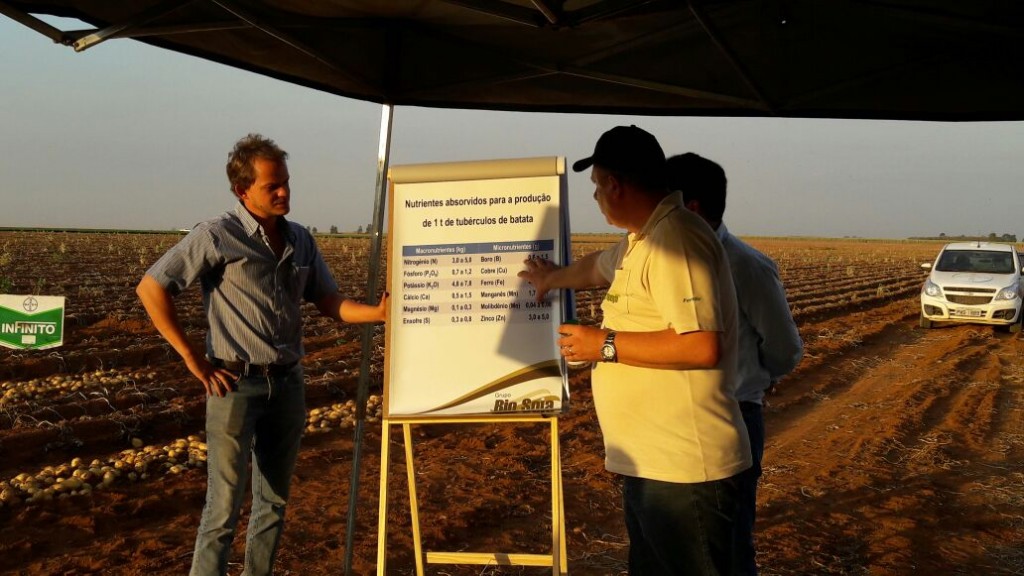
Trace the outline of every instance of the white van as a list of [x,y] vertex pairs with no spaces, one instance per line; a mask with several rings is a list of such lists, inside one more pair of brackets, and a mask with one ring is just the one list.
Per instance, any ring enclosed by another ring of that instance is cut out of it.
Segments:
[[1019,332],[1021,327],[1022,292],[1021,265],[1015,245],[981,242],[964,242],[945,244],[934,262],[921,264],[931,272],[922,289],[920,327],[931,328],[935,322],[962,322],[993,325],[1004,328],[1011,332]]

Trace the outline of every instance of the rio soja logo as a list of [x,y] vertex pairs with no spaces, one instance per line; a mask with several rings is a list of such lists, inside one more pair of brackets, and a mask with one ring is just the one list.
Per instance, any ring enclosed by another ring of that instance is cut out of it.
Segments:
[[65,297],[61,296],[7,295],[0,295],[0,346],[17,349],[44,349],[57,347],[63,344],[63,330]]

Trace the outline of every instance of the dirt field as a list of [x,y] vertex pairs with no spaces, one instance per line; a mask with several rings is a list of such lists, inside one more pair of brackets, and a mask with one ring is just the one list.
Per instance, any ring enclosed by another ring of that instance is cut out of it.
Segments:
[[[1015,335],[970,325],[918,329],[917,293],[925,275],[918,264],[935,256],[938,244],[840,240],[752,239],[752,243],[777,259],[807,349],[797,373],[783,381],[766,412],[768,438],[758,518],[759,557],[763,575],[866,574],[990,575],[1024,573],[1024,345]],[[131,291],[145,268],[178,238],[173,235],[0,233],[0,281],[10,293],[62,294],[68,297],[65,346],[51,351],[0,351],[0,490],[17,499],[0,506],[0,574],[135,575],[186,574],[204,494],[201,388],[147,323]],[[425,550],[547,553],[550,541],[549,444],[545,425],[460,425],[415,426],[416,475]],[[278,564],[279,575],[343,574],[354,439],[348,402],[357,390],[361,331],[310,317],[307,323],[307,367],[311,429],[304,441]],[[571,410],[561,418],[560,428],[570,574],[624,575],[626,544],[617,482],[603,470],[601,437],[591,405],[588,371],[573,375]],[[352,574],[376,573],[381,428],[371,417],[363,434]],[[387,558],[389,574],[415,574],[401,431],[393,428]],[[360,298],[366,275],[365,241],[325,237],[319,241],[335,273],[352,295]],[[550,574],[549,568],[427,565],[433,575]],[[195,292],[183,299],[183,321],[197,342],[205,332]],[[579,317],[596,323],[601,292],[579,295]],[[373,352],[372,395],[381,390],[382,332],[378,328]],[[242,518],[232,573],[239,573],[246,518]],[[67,479],[76,468],[96,488],[88,492]],[[603,239],[577,238],[576,251],[588,252]],[[21,489],[33,478],[40,484],[37,497]],[[102,485],[106,466],[119,471]]]

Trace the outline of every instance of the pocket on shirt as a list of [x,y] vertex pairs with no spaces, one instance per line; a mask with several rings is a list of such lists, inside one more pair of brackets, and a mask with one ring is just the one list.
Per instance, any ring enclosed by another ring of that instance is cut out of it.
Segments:
[[291,294],[296,298],[301,298],[305,291],[305,288],[311,272],[311,266],[301,266],[293,265],[292,270],[292,275],[290,289]]

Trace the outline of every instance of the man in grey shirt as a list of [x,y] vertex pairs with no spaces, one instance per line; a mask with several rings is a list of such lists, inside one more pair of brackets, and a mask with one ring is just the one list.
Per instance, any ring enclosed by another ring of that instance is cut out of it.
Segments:
[[776,264],[768,257],[731,234],[722,220],[725,209],[727,180],[724,171],[717,163],[692,153],[670,157],[667,162],[670,189],[682,191],[685,206],[700,215],[716,232],[725,249],[734,283],[740,312],[737,397],[749,435],[754,465],[740,475],[740,508],[737,516],[734,573],[738,575],[757,575],[753,534],[756,511],[757,482],[760,477],[765,435],[762,407],[765,391],[779,379],[794,370],[803,355],[802,342],[790,310]]
[[[246,485],[244,479],[251,461],[252,507],[247,536],[244,575],[270,575],[283,526],[290,483],[305,422],[301,300],[314,303],[321,314],[342,322],[384,322],[387,307],[386,295],[374,306],[343,298],[309,231],[284,217],[291,210],[287,154],[272,141],[254,133],[238,141],[229,156],[226,175],[238,202],[233,210],[199,224],[146,272],[136,291],[157,330],[181,356],[189,370],[202,383],[207,399],[208,490],[194,550],[191,575],[225,575]],[[195,350],[178,321],[173,297],[198,280],[209,325],[204,351]]]

